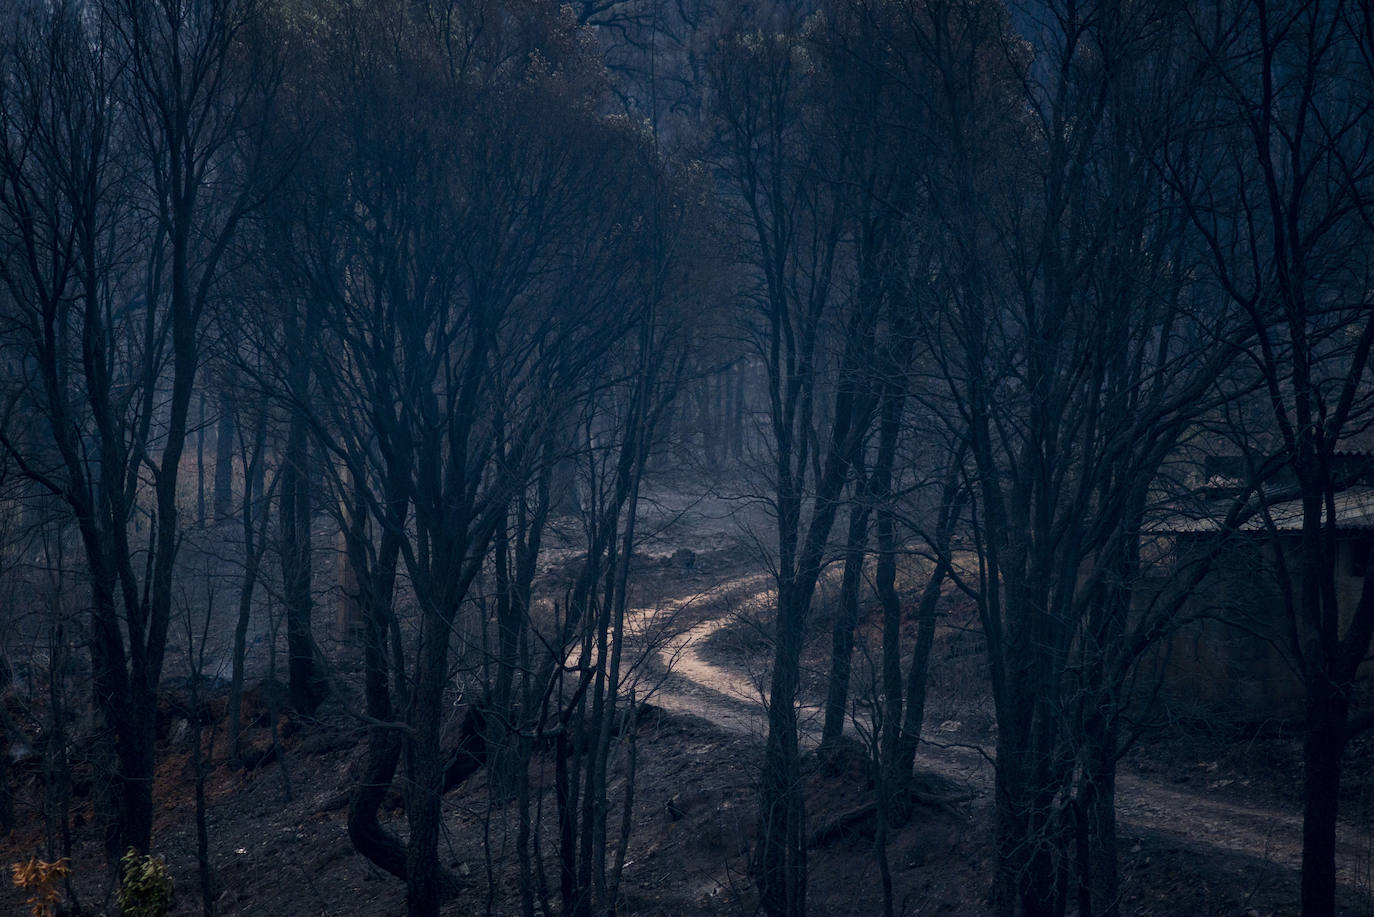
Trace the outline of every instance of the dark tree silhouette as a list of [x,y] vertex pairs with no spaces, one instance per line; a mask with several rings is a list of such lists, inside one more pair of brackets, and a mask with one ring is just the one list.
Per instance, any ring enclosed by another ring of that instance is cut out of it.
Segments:
[[128,844],[146,850],[151,832],[155,697],[164,662],[179,534],[178,485],[207,306],[216,293],[230,240],[262,192],[254,180],[257,127],[274,84],[269,45],[257,34],[254,4],[231,0],[173,4],[112,3],[23,9],[6,52],[0,159],[0,218],[6,240],[3,279],[17,307],[4,339],[22,373],[7,380],[19,401],[46,420],[46,436],[21,440],[5,432],[2,443],[30,477],[67,501],[80,531],[91,580],[91,648],[96,704],[114,740],[117,765],[110,770],[117,810],[106,835],[106,849],[113,862]]
[[1272,433],[1267,442],[1244,441],[1257,469],[1280,463],[1294,488],[1262,478],[1254,482],[1270,500],[1297,499],[1301,506],[1300,546],[1295,557],[1274,551],[1288,619],[1283,633],[1275,635],[1305,687],[1302,913],[1327,916],[1335,912],[1336,823],[1344,751],[1353,733],[1374,723],[1352,706],[1354,683],[1374,636],[1374,589],[1367,574],[1355,607],[1342,608],[1337,596],[1336,504],[1344,486],[1335,456],[1370,423],[1370,358],[1374,329],[1370,298],[1374,223],[1374,159],[1367,140],[1374,129],[1374,20],[1367,5],[1338,2],[1203,5],[1191,18],[1201,76],[1187,106],[1196,126],[1180,131],[1160,161],[1186,200],[1194,225],[1210,254],[1215,278],[1250,324],[1254,340],[1247,354],[1260,375]]

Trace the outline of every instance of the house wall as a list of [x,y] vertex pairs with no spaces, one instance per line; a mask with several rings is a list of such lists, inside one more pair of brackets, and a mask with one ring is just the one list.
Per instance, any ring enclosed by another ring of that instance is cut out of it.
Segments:
[[[1267,535],[1259,534],[1228,547],[1209,576],[1184,606],[1181,626],[1143,662],[1143,673],[1158,679],[1161,697],[1176,714],[1215,717],[1236,721],[1301,718],[1303,711],[1303,686],[1296,667],[1287,656],[1290,622],[1274,546]],[[1368,552],[1352,538],[1342,538],[1338,545],[1336,589],[1344,628],[1358,603],[1364,578],[1355,571]],[[1374,701],[1374,664],[1364,664],[1360,692],[1363,701]],[[1282,537],[1280,544],[1289,564],[1296,564],[1298,535]],[[1180,556],[1189,550],[1189,537],[1184,535],[1178,544]],[[1301,578],[1291,576],[1295,597]]]

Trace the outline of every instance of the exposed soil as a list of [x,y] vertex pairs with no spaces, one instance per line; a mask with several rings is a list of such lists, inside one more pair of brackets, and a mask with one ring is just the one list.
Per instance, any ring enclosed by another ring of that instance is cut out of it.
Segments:
[[[762,687],[771,650],[759,619],[771,586],[752,553],[735,539],[726,515],[664,500],[658,539],[649,546],[635,586],[640,610],[629,624],[641,651],[635,692],[653,706],[634,732],[637,766],[631,836],[621,883],[625,915],[753,914],[755,910],[747,869],[756,816],[755,786],[762,743]],[[1124,913],[1131,915],[1296,915],[1300,814],[1294,739],[1289,733],[1237,730],[1174,729],[1139,742],[1124,764],[1119,793]],[[216,912],[223,915],[377,915],[404,913],[403,886],[352,851],[346,832],[347,789],[361,760],[363,737],[348,676],[336,697],[310,722],[282,715],[277,723],[284,754],[246,772],[232,772],[223,761],[223,721],[213,725],[213,767],[206,779]],[[950,599],[937,641],[920,767],[931,785],[967,799],[921,809],[887,839],[895,909],[900,914],[982,915],[991,875],[990,798],[993,725],[976,634],[965,609]],[[447,828],[441,855],[469,886],[445,907],[448,914],[516,914],[520,896],[513,868],[496,870],[485,853],[512,863],[515,841],[513,807],[493,806],[481,772],[445,799]],[[196,864],[190,733],[186,720],[171,714],[161,743],[155,844],[177,880],[176,914],[201,913]],[[810,853],[809,910],[817,915],[880,914],[881,888],[872,823],[858,820],[816,842]],[[1367,740],[1351,750],[1347,818],[1340,837],[1342,914],[1374,915],[1374,837],[1368,832],[1374,749]],[[870,797],[866,756],[857,740],[838,773],[825,772],[808,756],[808,815],[812,828],[837,825]],[[74,800],[73,890],[88,914],[112,908],[89,797]],[[0,843],[0,860],[8,864],[46,850],[45,828],[40,819],[41,773],[28,772],[15,799],[20,826]],[[809,747],[820,733],[816,689],[822,683],[830,633],[823,611],[813,623],[803,734]],[[530,773],[545,792],[539,827],[547,850],[554,844],[553,759],[539,758]],[[266,760],[272,742],[266,712],[270,685],[248,712],[248,740]],[[627,743],[617,761],[611,822],[620,825]],[[0,886],[0,913],[22,913],[25,894]],[[698,512],[691,540],[673,540],[674,520]],[[399,803],[383,815],[395,831],[405,829]],[[866,691],[862,664],[855,674],[856,698]],[[546,874],[556,899],[556,867],[550,858]]]
[[[1173,723],[1171,727],[1144,730],[1119,770],[1116,808],[1123,840],[1120,853],[1127,913],[1297,914],[1297,882],[1301,856],[1301,745],[1295,731],[1280,724]],[[932,656],[924,740],[917,757],[917,767],[962,783],[976,796],[968,811],[986,824],[993,780],[996,730],[977,625],[967,601],[946,596]],[[1366,735],[1353,741],[1347,753],[1338,848],[1339,901],[1342,914],[1374,915],[1374,791],[1374,737]],[[754,610],[766,607],[767,595],[758,595],[734,614],[692,628],[702,639],[678,653],[678,671],[690,672],[699,685],[718,685],[733,694],[742,680],[761,686],[751,675],[770,649]],[[817,742],[829,648],[829,620],[810,628],[801,717],[804,741]],[[856,660],[855,690],[861,692],[873,673],[863,660],[876,658],[880,628],[875,618],[861,624],[860,650]],[[862,644],[865,634],[870,641],[867,658]],[[869,681],[868,692],[876,697],[877,687]]]

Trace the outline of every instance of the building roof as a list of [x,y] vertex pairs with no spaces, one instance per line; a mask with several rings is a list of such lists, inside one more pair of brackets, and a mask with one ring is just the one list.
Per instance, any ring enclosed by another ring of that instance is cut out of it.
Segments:
[[[1362,484],[1344,489],[1334,495],[1336,529],[1346,531],[1374,531],[1374,486]],[[1158,532],[1212,532],[1220,529],[1230,508],[1229,501],[1215,500],[1198,507],[1196,512],[1174,512],[1160,519],[1148,528]],[[1301,499],[1290,498],[1271,503],[1268,508],[1268,514],[1275,528],[1281,532],[1298,532],[1302,528],[1303,508]],[[1268,527],[1263,514],[1255,512],[1239,528],[1243,531],[1263,531]]]

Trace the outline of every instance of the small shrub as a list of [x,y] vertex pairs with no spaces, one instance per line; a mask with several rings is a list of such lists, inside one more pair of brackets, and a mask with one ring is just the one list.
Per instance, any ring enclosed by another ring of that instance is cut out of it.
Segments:
[[163,917],[170,912],[174,888],[173,880],[163,858],[140,854],[131,846],[121,860],[122,878],[117,895],[118,904],[123,917]]
[[16,887],[32,892],[26,902],[33,917],[53,917],[56,905],[61,897],[57,884],[69,874],[70,869],[66,857],[51,863],[31,857],[27,862],[12,864],[12,882]]

